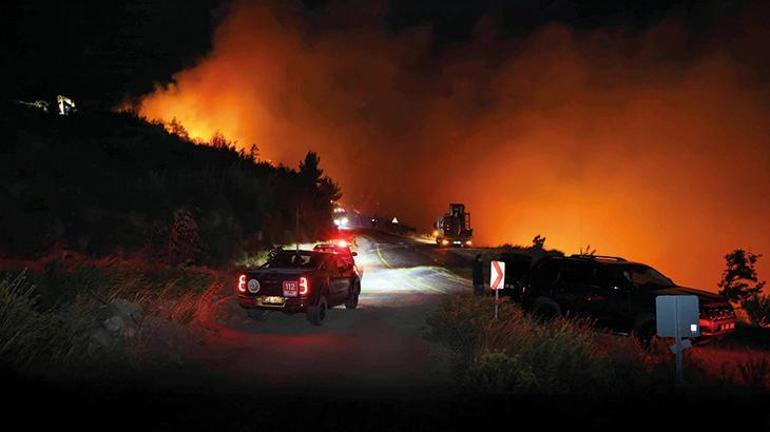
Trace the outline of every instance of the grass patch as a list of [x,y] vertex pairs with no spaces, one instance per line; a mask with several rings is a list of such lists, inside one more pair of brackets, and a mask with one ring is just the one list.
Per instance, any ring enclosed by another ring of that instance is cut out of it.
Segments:
[[490,298],[462,294],[447,297],[427,320],[431,330],[431,338],[444,344],[455,353],[454,368],[456,378],[461,385],[473,391],[490,392],[554,394],[587,392],[606,393],[638,388],[644,383],[649,365],[642,350],[631,340],[613,342],[612,347],[599,343],[591,321],[583,319],[559,317],[547,323],[534,322],[517,306],[509,302],[502,302],[498,321],[494,319],[494,301]]
[[33,288],[29,283],[26,273],[21,273],[16,278],[0,280],[0,361],[6,366],[18,369],[23,369],[43,363],[60,363],[68,359],[73,352],[74,334],[70,326],[54,314],[39,311],[35,306],[36,301]]
[[181,361],[179,352],[195,341],[193,323],[205,321],[218,296],[227,294],[232,275],[202,267],[174,267],[132,259],[89,259],[70,254],[33,263],[28,270],[4,269],[0,274],[0,362],[13,369],[23,371],[37,371],[70,369],[108,371],[112,365],[124,370],[170,359],[177,364]]
[[[37,270],[28,271],[26,276],[34,287],[32,292],[36,298],[36,307],[42,310],[54,310],[75,302],[93,301],[105,303],[114,298],[122,298],[132,301],[153,299],[158,300],[176,299],[188,294],[201,294],[207,291],[211,285],[221,280],[224,274],[204,267],[183,266],[170,266],[160,263],[149,262],[138,258],[114,258],[91,259],[72,253],[68,253],[43,259],[29,267]],[[7,278],[20,271],[18,267],[1,271]]]

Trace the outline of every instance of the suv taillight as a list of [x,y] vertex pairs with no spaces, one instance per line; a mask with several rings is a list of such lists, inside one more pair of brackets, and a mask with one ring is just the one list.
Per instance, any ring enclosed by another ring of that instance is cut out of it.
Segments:
[[244,293],[246,292],[246,281],[247,275],[243,274],[239,276],[238,285],[238,291]]
[[299,294],[303,296],[308,294],[309,290],[309,283],[308,278],[303,276],[299,278]]

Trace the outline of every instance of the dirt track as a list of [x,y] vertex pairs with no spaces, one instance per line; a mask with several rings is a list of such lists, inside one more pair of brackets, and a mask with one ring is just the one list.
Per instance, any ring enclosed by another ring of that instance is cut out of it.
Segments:
[[469,282],[441,267],[420,250],[420,245],[410,240],[377,233],[368,233],[357,238],[358,263],[364,270],[359,308],[353,311],[340,306],[330,311],[322,327],[311,326],[302,314],[290,315],[274,311],[263,322],[249,319],[232,297],[224,299],[217,305],[212,332],[206,339],[198,358],[210,371],[253,382],[255,386],[290,392],[312,388],[347,393],[397,396],[448,390],[451,386],[447,354],[440,345],[425,340],[426,318],[443,294],[471,288]]

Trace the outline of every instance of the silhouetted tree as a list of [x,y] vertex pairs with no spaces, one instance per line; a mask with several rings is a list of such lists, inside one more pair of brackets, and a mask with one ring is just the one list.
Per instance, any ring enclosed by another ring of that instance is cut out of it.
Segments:
[[190,141],[189,133],[183,125],[178,121],[175,116],[171,121],[166,127],[169,132],[177,136],[186,141]]
[[249,149],[248,158],[253,162],[257,162],[259,157],[259,149],[257,145],[258,144],[252,144]]
[[322,196],[330,201],[337,201],[341,199],[342,195],[341,189],[338,184],[328,177],[325,177],[321,179],[319,186],[319,190]]
[[317,184],[322,177],[323,171],[320,167],[320,158],[316,152],[309,151],[305,157],[304,161],[300,161],[299,168],[300,176],[310,183]]
[[215,132],[210,141],[210,145],[216,148],[225,149],[230,148],[235,146],[235,142],[229,140],[219,131]]
[[759,281],[755,267],[757,261],[761,256],[741,249],[737,249],[725,256],[726,267],[718,284],[720,289],[719,293],[733,302],[738,303],[742,306],[749,299],[759,294],[765,285],[765,281]]

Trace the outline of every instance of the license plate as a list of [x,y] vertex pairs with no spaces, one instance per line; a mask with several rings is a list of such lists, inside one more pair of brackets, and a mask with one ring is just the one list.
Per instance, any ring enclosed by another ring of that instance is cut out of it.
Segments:
[[285,300],[284,297],[276,296],[266,296],[261,299],[261,303],[266,304],[276,305],[280,305],[284,304]]
[[283,295],[286,297],[296,297],[298,294],[298,282],[296,281],[283,281]]

